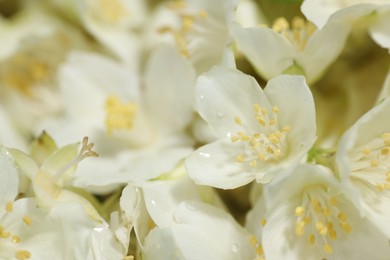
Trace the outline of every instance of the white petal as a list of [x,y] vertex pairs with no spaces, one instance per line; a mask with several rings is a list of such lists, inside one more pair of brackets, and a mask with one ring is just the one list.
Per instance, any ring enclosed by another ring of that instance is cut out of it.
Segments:
[[19,150],[15,149],[11,149],[9,150],[13,157],[21,172],[25,175],[31,180],[33,180],[39,169],[38,165],[36,163],[30,156],[23,152]]
[[0,145],[0,168],[1,166],[0,175],[0,190],[1,194],[0,199],[0,212],[3,211],[4,207],[8,202],[13,202],[18,193],[18,187],[19,183],[18,172],[11,154],[8,149]]
[[309,83],[313,82],[320,78],[325,71],[340,54],[343,49],[350,30],[348,24],[338,23],[328,23],[325,27],[320,30],[315,31],[309,39],[305,48],[302,53],[298,57],[297,63],[303,67]]
[[[218,137],[229,137],[241,130],[240,126],[235,123],[234,118],[238,116],[252,129],[257,129],[256,120],[249,116],[254,115],[253,108],[253,104],[258,104],[270,110],[271,107],[265,95],[255,79],[236,70],[219,67],[214,67],[213,69],[199,77],[196,86],[196,99],[198,112],[205,120]],[[244,120],[249,117],[251,120]]]
[[167,228],[159,228],[157,227],[151,230],[145,240],[144,256],[146,260],[162,259],[179,260],[184,259],[180,251],[175,242],[171,229]]
[[167,227],[171,222],[173,213],[179,203],[183,201],[192,199],[196,200],[200,200],[200,196],[194,183],[187,177],[182,178],[177,180],[161,181],[156,181],[150,182],[142,186],[145,202],[146,206],[151,217],[158,227]]
[[146,69],[145,82],[145,100],[148,113],[151,117],[151,119],[161,131],[165,134],[174,133],[183,130],[189,123],[192,119],[194,94],[195,76],[195,72],[192,66],[186,59],[181,56],[177,50],[169,47],[162,47],[153,52]]
[[296,58],[297,54],[294,48],[287,39],[286,39],[278,33],[268,28],[243,28],[237,24],[231,24],[231,31],[241,52],[243,53],[256,69],[258,73],[266,79],[270,79],[280,74],[288,68],[293,65],[294,59]]
[[294,156],[300,157],[310,149],[316,138],[316,120],[314,100],[311,92],[305,81],[305,77],[299,76],[281,75],[269,81],[265,89],[265,92],[270,102],[279,108],[278,120],[281,128],[287,125],[291,128],[287,135],[291,155]]
[[390,51],[390,29],[388,25],[389,25],[390,21],[390,12],[384,12],[386,13],[376,14],[381,17],[377,20],[377,22],[376,20],[372,26],[371,25],[369,31],[371,35],[371,36],[377,44],[379,44],[381,47],[386,48]]
[[195,152],[186,159],[186,168],[189,175],[197,184],[203,185],[207,185],[223,189],[233,189],[244,185],[254,180],[255,176],[253,172],[246,172],[245,169],[241,163],[236,162],[236,158],[239,154],[241,150],[238,149],[236,144],[234,144],[228,139],[221,139],[204,146],[195,151]]
[[174,215],[174,221],[171,227],[175,240],[185,259],[254,259],[255,254],[254,249],[249,243],[249,233],[235,222],[235,220],[228,214],[221,210],[199,202],[193,201],[188,201],[182,203],[177,209]]

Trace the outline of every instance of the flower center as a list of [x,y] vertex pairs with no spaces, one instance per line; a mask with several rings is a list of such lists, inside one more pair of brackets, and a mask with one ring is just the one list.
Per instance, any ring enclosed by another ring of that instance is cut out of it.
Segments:
[[170,33],[173,35],[176,45],[180,52],[183,56],[188,58],[190,57],[190,53],[188,49],[188,43],[186,39],[186,34],[192,30],[195,22],[199,19],[206,19],[208,15],[206,11],[202,10],[195,10],[190,8],[187,3],[181,0],[174,1],[168,2],[167,7],[177,12],[181,19],[181,28],[177,29],[167,26],[160,27],[159,30],[160,33]]
[[300,17],[294,17],[291,23],[291,27],[287,20],[283,17],[279,17],[281,18],[276,19],[272,27],[273,30],[281,35],[291,42],[291,43],[297,50],[302,51],[305,47],[311,35],[315,32],[316,28],[313,24],[307,21]]
[[370,184],[375,186],[378,191],[390,190],[390,133],[383,133],[378,137],[371,141],[354,149],[349,154],[351,162],[351,177],[363,180]]
[[15,89],[27,96],[32,96],[32,91],[31,87],[36,86],[45,82],[48,80],[51,73],[51,70],[48,63],[43,59],[34,54],[30,55],[27,54],[25,55],[20,54],[10,58],[9,60],[5,62],[6,66],[1,70],[0,75],[2,79],[6,85]]
[[329,188],[322,185],[310,188],[309,188],[304,191],[302,200],[300,205],[295,208],[294,214],[296,218],[295,229],[295,233],[297,237],[305,237],[308,245],[315,245],[313,244],[321,245],[324,251],[329,254],[333,252],[332,241],[335,241],[341,233],[350,234],[352,231],[352,227],[348,222],[346,213],[340,210],[339,204],[337,198],[329,195]]
[[112,95],[107,98],[105,106],[106,114],[105,124],[108,134],[111,135],[113,131],[120,130],[130,130],[133,126],[137,110],[137,105],[131,102],[127,103],[122,102],[117,96]]
[[[0,224],[0,244],[6,243],[6,245],[0,247],[2,248],[0,256],[8,259],[14,257],[19,260],[25,260],[31,258],[31,254],[29,251],[25,250],[19,248],[19,245],[22,240],[20,236],[11,232],[7,228]],[[6,217],[13,212],[13,202],[8,202],[5,207],[5,214],[2,218]],[[28,227],[32,226],[33,222],[29,216],[25,216],[19,221],[22,221],[24,226]],[[11,216],[8,217],[12,218]]]
[[259,161],[263,162],[268,161],[276,160],[284,156],[286,151],[286,138],[287,134],[290,129],[288,125],[284,126],[281,131],[279,128],[277,116],[279,112],[279,108],[276,106],[272,107],[272,111],[270,112],[264,107],[262,107],[258,104],[254,104],[254,115],[260,129],[260,132],[253,131],[249,134],[245,132],[249,130],[247,126],[242,121],[240,117],[236,116],[234,120],[236,124],[242,127],[245,131],[240,131],[235,135],[231,137],[231,142],[241,142],[245,144],[245,152],[240,154],[236,158],[237,163],[248,163],[252,167],[256,167]]
[[128,15],[128,13],[125,8],[121,2],[121,0],[99,0],[96,7],[95,5],[93,9],[94,16],[100,20],[101,20],[108,23],[115,23],[119,22],[122,18]]

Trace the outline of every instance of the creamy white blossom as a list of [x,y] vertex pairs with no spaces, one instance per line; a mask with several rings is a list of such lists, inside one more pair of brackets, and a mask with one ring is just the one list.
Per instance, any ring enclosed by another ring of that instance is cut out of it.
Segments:
[[199,77],[196,88],[196,97],[198,111],[214,132],[218,140],[200,148],[187,158],[186,165],[188,173],[197,183],[226,189],[239,187],[256,179],[258,182],[267,183],[283,172],[292,170],[299,161],[304,158],[306,153],[311,147],[316,139],[315,112],[314,104],[311,93],[303,77],[283,75],[270,80],[263,91],[253,78],[236,70],[218,67]]

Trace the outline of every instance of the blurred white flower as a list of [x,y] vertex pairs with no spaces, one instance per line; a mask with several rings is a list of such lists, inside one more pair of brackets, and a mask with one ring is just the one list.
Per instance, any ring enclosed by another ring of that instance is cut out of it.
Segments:
[[[300,165],[291,173],[267,185],[264,190],[264,200],[257,201],[266,205],[256,205],[253,210],[267,210],[261,214],[252,212],[252,217],[248,219],[253,222],[250,226],[256,230],[248,230],[254,233],[260,233],[255,229],[261,229],[262,238],[258,238],[262,243],[265,259],[384,259],[389,253],[388,238],[366,218],[361,217],[358,210],[344,194],[345,190],[339,183],[331,171],[327,168],[315,165]],[[261,219],[253,218],[261,215]]]
[[334,23],[330,23],[319,31],[315,26],[302,18],[298,17],[294,17],[290,25],[286,19],[282,17],[276,20],[271,28],[259,27],[242,28],[239,24],[235,23],[231,25],[231,30],[235,40],[239,49],[253,65],[258,73],[267,80],[281,74],[296,74],[306,76],[309,85],[317,81],[331,64],[339,55],[343,49],[349,32],[349,26]]
[[364,216],[371,221],[383,232],[390,238],[390,227],[386,224],[390,216],[390,124],[388,120],[388,116],[390,112],[390,98],[387,98],[364,115],[344,134],[340,141],[338,150],[336,155],[337,161],[337,167],[339,176],[346,186],[354,190],[348,195],[355,200],[356,205],[361,211]]
[[263,91],[253,78],[236,70],[221,68],[214,68],[207,73],[199,77],[196,88],[197,107],[200,114],[209,125],[219,139],[212,143],[200,148],[187,158],[186,165],[189,175],[199,184],[212,186],[225,189],[235,188],[246,184],[255,179],[259,182],[266,183],[285,171],[291,171],[298,162],[304,158],[306,153],[311,147],[316,139],[315,110],[313,99],[304,77],[283,75],[270,80]]

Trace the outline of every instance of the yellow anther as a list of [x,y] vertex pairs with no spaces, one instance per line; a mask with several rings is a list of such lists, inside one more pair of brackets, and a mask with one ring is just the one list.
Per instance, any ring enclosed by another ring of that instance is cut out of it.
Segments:
[[260,151],[258,154],[259,161],[260,160],[261,161],[265,161],[265,158],[264,153],[263,155]]
[[11,235],[10,232],[6,231],[2,231],[0,235],[1,238],[7,238]]
[[262,115],[266,117],[268,114],[268,110],[264,107],[262,107],[261,109],[261,113],[264,114]]
[[277,120],[275,119],[271,119],[269,122],[270,125],[275,125],[277,122]]
[[319,199],[314,198],[312,200],[311,198],[311,203],[313,208],[315,212],[321,212],[321,205],[319,201],[317,200]]
[[381,136],[382,139],[389,139],[390,137],[390,133],[383,133]]
[[242,123],[242,121],[240,117],[238,116],[237,115],[234,119],[235,123],[239,125],[243,124]]
[[249,241],[250,245],[255,246],[259,243],[258,242],[257,238],[253,235],[252,234],[249,238]]
[[385,185],[380,183],[379,183],[375,185],[377,191],[383,191],[385,189]]
[[26,225],[31,226],[32,225],[32,221],[30,217],[26,216],[24,218],[23,216],[23,221]]
[[350,233],[352,232],[352,228],[351,225],[350,225],[346,222],[341,222],[340,225],[345,232]]
[[16,250],[15,256],[17,260],[25,260],[30,258],[31,257],[31,253],[29,251],[23,250],[18,250],[17,252]]
[[329,231],[329,235],[330,239],[334,240],[337,239],[337,234],[335,230],[334,229],[330,229]]
[[286,125],[287,126],[283,127],[282,132],[289,132],[291,130],[290,126]]
[[329,217],[331,215],[332,211],[328,208],[324,208],[323,207],[322,212],[325,217]]
[[318,221],[315,226],[316,226],[317,231],[322,235],[324,236],[326,235],[328,230],[327,226],[322,223],[323,222]]
[[194,19],[192,16],[184,16],[182,20],[183,25],[183,29],[184,31],[188,31],[193,27]]
[[303,18],[296,16],[297,17],[293,17],[292,21],[292,25],[293,29],[303,29],[306,25],[305,20]]
[[256,119],[261,126],[265,127],[265,121],[262,117],[258,116],[256,116]]
[[298,217],[303,216],[305,212],[305,209],[303,207],[299,206],[295,208],[295,215]]
[[208,15],[206,11],[204,10],[200,10],[198,14],[200,16],[198,17],[205,18],[208,16]]
[[385,183],[384,185],[384,189],[389,190],[390,190],[390,184],[389,183]]
[[270,141],[274,144],[279,144],[280,142],[279,138],[277,138],[275,134],[270,134],[268,137]]
[[289,25],[288,21],[283,17],[279,17],[274,23],[272,27],[273,30],[277,32],[281,32],[285,30],[288,30],[290,26]]
[[252,160],[250,163],[251,168],[252,167],[256,167],[257,165],[257,161],[256,160]]
[[267,224],[267,220],[264,218],[262,218],[260,222],[262,226],[265,226]]
[[232,142],[237,142],[240,138],[237,136],[232,136],[231,139]]
[[365,155],[370,155],[371,151],[371,149],[370,148],[366,148],[362,150],[362,153]]
[[329,254],[331,254],[333,251],[332,247],[330,247],[332,246],[328,244],[324,244],[324,248],[323,246],[325,252]]
[[390,146],[390,137],[389,139],[385,139],[384,142],[385,145]]
[[304,233],[305,223],[303,221],[299,221],[297,222],[296,223],[295,228],[295,232],[297,236],[302,236]]
[[332,206],[336,206],[338,202],[337,199],[338,198],[333,197],[330,199],[330,203]]
[[372,167],[378,167],[379,165],[379,161],[377,160],[371,160],[370,165]]
[[133,125],[137,109],[136,104],[132,103],[123,103],[118,97],[114,96],[109,96],[106,101],[106,121],[105,121],[108,134],[112,134],[113,130],[130,130]]
[[273,112],[275,113],[279,113],[279,108],[277,106],[273,106],[272,109]]
[[315,235],[314,234],[310,234],[308,237],[307,241],[309,245],[313,245],[315,242]]
[[389,155],[390,151],[390,147],[386,147],[381,149],[381,154],[384,155]]
[[13,236],[11,241],[14,243],[20,243],[21,241],[20,237],[16,236]]
[[262,245],[259,245],[256,249],[256,253],[260,256],[264,254],[264,251]]
[[9,213],[13,211],[13,203],[11,202],[7,202],[6,207],[5,205],[5,210]]
[[125,9],[124,8],[121,3],[121,1],[115,0],[100,0],[99,2],[99,6],[97,10],[97,16],[102,17],[105,21],[114,23],[119,21],[120,19],[126,15]]
[[236,157],[236,162],[242,163],[243,161],[244,163],[244,156],[241,154]]
[[306,225],[310,224],[311,222],[311,218],[307,217],[305,217],[304,216],[303,221],[305,224]]
[[337,218],[341,221],[346,221],[347,219],[347,217],[345,213],[341,212],[340,212],[337,217],[339,217]]

